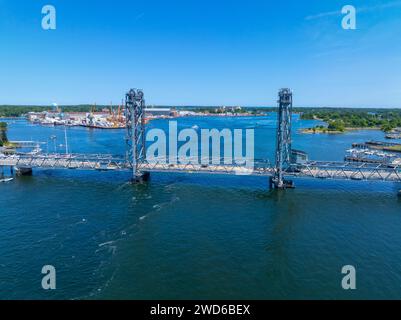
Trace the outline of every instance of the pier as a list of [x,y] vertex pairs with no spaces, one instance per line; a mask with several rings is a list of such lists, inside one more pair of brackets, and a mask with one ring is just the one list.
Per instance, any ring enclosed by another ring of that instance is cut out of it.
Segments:
[[[177,161],[170,163],[168,158],[155,160],[146,159],[145,130],[145,120],[144,113],[145,107],[144,96],[141,90],[132,89],[126,95],[125,109],[126,115],[126,154],[117,156],[106,154],[64,154],[48,153],[16,154],[10,155],[0,154],[0,167],[7,167],[19,169],[28,172],[35,168],[48,169],[95,170],[100,172],[111,171],[130,171],[132,175],[132,182],[138,182],[147,180],[152,172],[167,173],[179,173],[264,176],[269,178],[271,187],[282,189],[295,187],[291,178],[337,179],[342,180],[378,181],[401,182],[401,166],[378,163],[361,163],[350,161],[341,162],[319,161],[310,161],[304,152],[292,149],[291,132],[292,94],[289,89],[280,89],[278,104],[278,123],[275,164],[265,159],[255,159],[253,170],[241,165],[231,164],[182,164]],[[209,163],[217,163],[212,158]],[[224,163],[223,159],[218,159],[220,163]]]

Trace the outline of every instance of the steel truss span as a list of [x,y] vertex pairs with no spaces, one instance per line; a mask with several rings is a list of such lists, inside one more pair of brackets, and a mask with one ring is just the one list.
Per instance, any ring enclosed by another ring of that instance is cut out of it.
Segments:
[[26,167],[33,168],[56,169],[70,169],[93,170],[126,170],[131,167],[125,158],[110,155],[92,154],[41,154],[37,155],[15,155],[0,157],[0,166]]
[[304,164],[291,166],[288,170],[290,175],[302,177],[307,177],[325,179],[337,179],[358,180],[367,181],[371,180],[382,181],[388,181],[401,182],[401,166],[392,166],[381,164],[375,164],[363,163],[359,164],[354,162],[325,162],[311,161]]
[[[131,163],[126,161],[124,157],[100,154],[41,154],[39,155],[17,155],[0,157],[0,166],[25,167],[29,168],[58,169],[95,170],[102,171],[131,171],[132,167]],[[372,180],[401,182],[401,166],[390,167],[382,164],[378,165],[374,165],[366,163],[361,164],[357,164],[353,162],[323,162],[311,161],[304,164],[294,164],[289,166],[283,173],[284,177],[316,178],[325,179],[336,179],[359,180],[368,181]],[[223,159],[215,159],[211,158],[209,164],[189,163],[177,163],[171,164],[163,160],[143,160],[136,168],[142,172],[174,172],[220,174],[241,175],[264,176],[274,176],[276,172],[275,167],[269,161],[263,160],[255,160],[254,167],[250,168],[240,165],[235,165],[213,164],[213,163],[224,163]]]

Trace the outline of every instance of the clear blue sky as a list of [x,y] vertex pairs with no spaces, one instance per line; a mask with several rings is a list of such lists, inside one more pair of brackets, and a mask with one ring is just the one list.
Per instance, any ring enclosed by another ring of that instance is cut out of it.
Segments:
[[[210,0],[194,1],[154,1],[36,0],[0,0],[0,104],[68,104],[91,103],[106,104],[121,101],[126,90],[132,87],[144,88],[147,104],[180,105],[274,105],[279,87],[291,87],[294,91],[295,105],[302,106],[401,107],[401,1],[354,0],[340,1],[335,0],[227,1]],[[47,4],[55,5],[57,12],[57,30],[45,31],[41,28],[41,7]],[[357,9],[357,30],[342,30],[341,25],[341,7],[352,3]]]

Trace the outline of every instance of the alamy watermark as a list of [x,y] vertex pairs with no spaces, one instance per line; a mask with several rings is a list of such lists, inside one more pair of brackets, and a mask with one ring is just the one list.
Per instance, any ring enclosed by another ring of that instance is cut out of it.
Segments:
[[356,270],[354,266],[350,265],[346,265],[342,267],[341,273],[345,275],[342,280],[341,285],[344,290],[355,290],[356,288]]
[[44,7],[43,5],[41,12],[43,16],[42,18],[41,25],[43,30],[55,30],[57,26],[56,21],[56,10],[54,6],[52,5],[45,5]]
[[[41,273],[45,276],[42,278],[41,285],[44,290],[56,290],[56,270],[54,266],[50,265],[46,265],[42,267]],[[344,275],[341,282],[341,285],[344,290],[356,290],[356,270],[354,266],[350,265],[346,265],[342,267],[341,272]]]
[[342,20],[341,25],[344,30],[355,30],[356,28],[356,8],[352,5],[346,5],[342,7],[341,13],[345,15]]
[[46,265],[42,267],[41,273],[45,275],[42,279],[41,284],[43,289],[46,290],[55,290],[56,288],[56,270],[54,266],[50,265]]
[[247,170],[238,171],[237,174],[252,174],[254,167],[254,129],[235,129],[233,130],[225,128],[220,130],[216,129],[203,129],[197,130],[193,128],[188,128],[178,131],[178,126],[177,121],[169,121],[168,133],[161,129],[150,129],[146,135],[146,141],[152,143],[147,147],[146,154],[146,160],[151,163],[174,165],[181,164],[185,165],[189,164],[206,166],[210,164],[215,165],[233,165],[245,167]]
[[[41,11],[42,15],[42,19],[41,24],[43,30],[55,30],[57,27],[57,22],[56,9],[54,5],[48,4],[43,6]],[[344,15],[341,22],[341,25],[344,30],[356,30],[356,10],[355,6],[351,5],[344,5],[341,10],[341,13]]]

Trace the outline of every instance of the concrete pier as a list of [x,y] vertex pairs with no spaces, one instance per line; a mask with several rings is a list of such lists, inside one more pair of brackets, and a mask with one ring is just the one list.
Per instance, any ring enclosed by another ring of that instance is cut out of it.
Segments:
[[139,183],[143,183],[149,181],[150,177],[150,172],[143,172],[141,173],[136,175],[135,178],[132,179],[132,183],[136,183],[135,184]]
[[269,188],[270,190],[274,188],[274,185],[273,178],[271,175],[269,178]]
[[32,168],[30,167],[15,167],[16,173],[19,176],[28,176],[32,175]]
[[291,189],[295,188],[295,185],[293,181],[284,179],[280,182],[279,180],[274,178],[275,177],[270,177],[269,180],[269,188],[272,189],[274,189],[273,188],[282,190],[283,189]]

